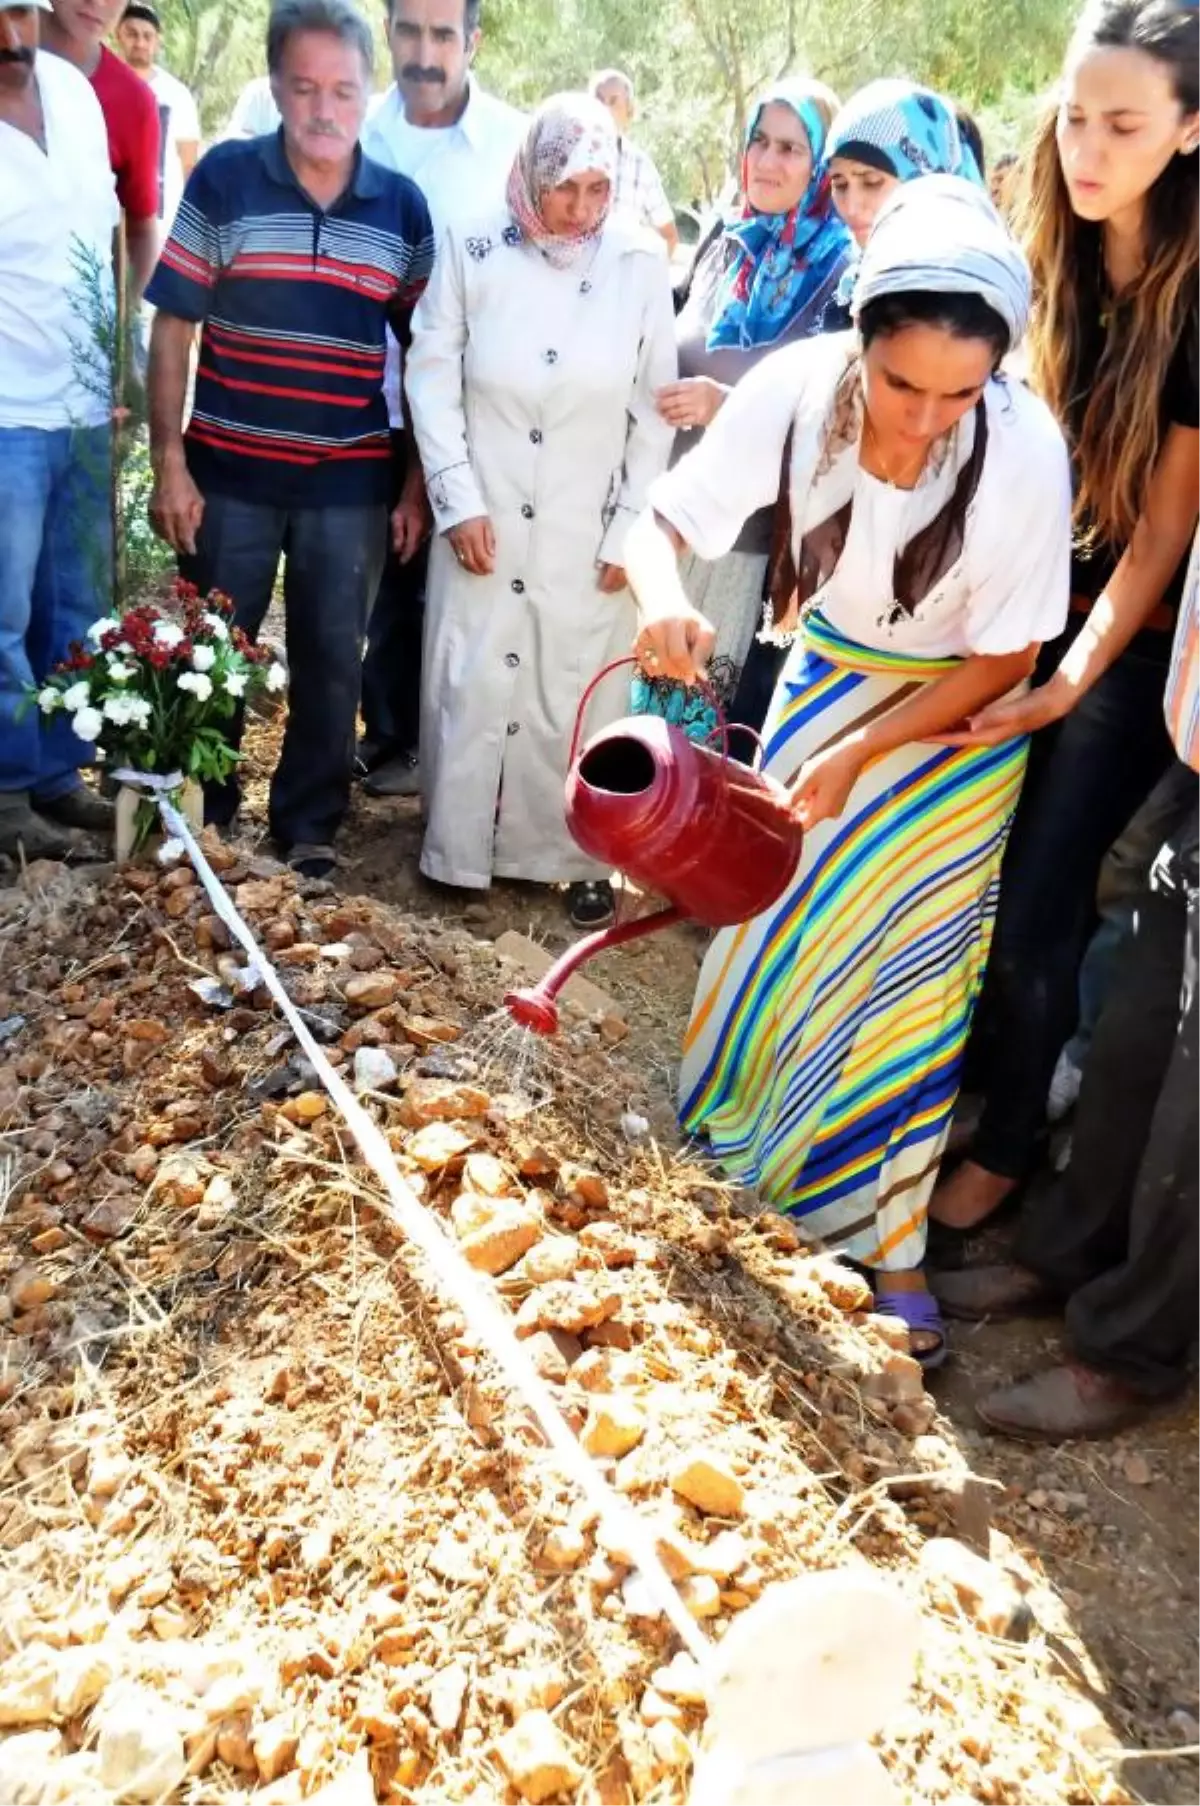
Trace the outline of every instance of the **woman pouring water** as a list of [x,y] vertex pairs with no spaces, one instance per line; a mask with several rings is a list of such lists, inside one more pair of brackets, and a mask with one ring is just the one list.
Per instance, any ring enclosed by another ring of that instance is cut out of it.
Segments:
[[684,594],[675,566],[684,552],[721,557],[749,514],[781,494],[776,582],[793,590],[801,626],[765,722],[766,770],[786,786],[807,840],[794,886],[770,911],[715,938],[701,975],[684,1047],[680,1118],[726,1169],[801,1222],[807,1233],[874,1271],[878,1305],[908,1323],[913,1352],[931,1364],[944,1356],[943,1328],[922,1276],[926,1210],[950,1123],[964,1044],[988,952],[1001,857],[1023,775],[1026,743],[955,750],[936,738],[1028,678],[1040,643],[1060,631],[1067,615],[1070,499],[1066,446],[1046,406],[998,370],[1026,327],[1031,283],[1023,256],[980,188],[955,177],[931,177],[902,188],[882,211],[863,255],[854,301],[856,332],[811,340],[770,356],[735,389],[699,446],[657,482],[627,545],[627,569],[642,615],[636,650],[647,673],[692,680],[701,673],[714,635]]

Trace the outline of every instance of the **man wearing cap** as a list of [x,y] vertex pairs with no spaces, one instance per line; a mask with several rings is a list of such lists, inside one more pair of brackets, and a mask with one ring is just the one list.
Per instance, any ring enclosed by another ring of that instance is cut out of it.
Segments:
[[147,0],[130,0],[124,9],[117,35],[126,64],[148,85],[157,103],[160,123],[160,197],[159,216],[170,228],[185,184],[198,158],[200,143],[200,125],[195,101],[188,88],[158,62],[161,45],[161,24],[158,12]]
[[157,104],[148,89],[104,43],[119,15],[124,0],[52,0],[41,30],[41,47],[74,65],[90,82],[101,107],[107,128],[108,155],[124,217],[126,246],[133,286],[140,297],[153,271],[159,248],[159,125]]
[[88,81],[65,61],[39,52],[39,23],[49,12],[49,0],[0,0],[0,852],[62,859],[74,846],[67,829],[101,830],[111,823],[111,809],[82,784],[79,768],[91,755],[64,712],[42,717],[28,693],[111,606],[111,531],[109,492],[112,374],[105,350],[88,331],[89,297],[81,292],[80,262],[95,264],[106,308],[113,306],[111,244],[119,215],[101,107]]

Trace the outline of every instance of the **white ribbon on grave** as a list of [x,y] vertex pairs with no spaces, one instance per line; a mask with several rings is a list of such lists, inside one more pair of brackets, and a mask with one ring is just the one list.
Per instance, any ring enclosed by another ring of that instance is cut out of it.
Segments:
[[479,1344],[532,1411],[565,1475],[573,1481],[618,1545],[634,1555],[643,1586],[694,1659],[710,1673],[714,1648],[681,1600],[658,1555],[652,1534],[644,1520],[608,1485],[581,1447],[503,1312],[481,1284],[435,1216],[418,1199],[403,1179],[387,1140],[310,1033],[275,970],[213,870],[190,827],[168,796],[185,781],[180,773],[162,775],[119,770],[114,778],[152,796],[168,833],[182,844],[216,913],[246,953],[387,1196],[394,1221],[428,1261],[441,1291],[458,1307]]

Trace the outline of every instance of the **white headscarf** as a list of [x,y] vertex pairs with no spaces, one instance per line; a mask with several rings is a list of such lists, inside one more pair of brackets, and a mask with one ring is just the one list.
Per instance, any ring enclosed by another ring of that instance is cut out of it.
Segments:
[[896,190],[878,214],[859,263],[852,307],[856,321],[867,303],[882,296],[917,292],[977,295],[1006,323],[1012,349],[1021,340],[1028,322],[1031,299],[1031,275],[1025,256],[981,187],[959,177],[929,175]]
[[575,177],[594,171],[615,182],[618,151],[617,136],[610,113],[599,101],[584,93],[566,93],[552,96],[537,109],[510,171],[507,195],[509,209],[524,238],[557,267],[567,267],[600,235],[608,212],[607,206],[592,230],[572,237],[548,232],[541,214],[542,197],[550,190]]

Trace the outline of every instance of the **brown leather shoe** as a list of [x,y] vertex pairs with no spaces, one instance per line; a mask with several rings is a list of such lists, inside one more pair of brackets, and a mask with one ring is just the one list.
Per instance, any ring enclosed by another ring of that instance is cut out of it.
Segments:
[[1079,1363],[1069,1363],[1047,1370],[992,1393],[976,1404],[977,1414],[989,1429],[1023,1441],[1054,1441],[1108,1436],[1145,1419],[1154,1410],[1154,1403],[1115,1378]]
[[951,1271],[931,1271],[928,1276],[929,1286],[946,1316],[969,1321],[1051,1313],[1056,1303],[1041,1280],[1029,1270],[1015,1264],[1002,1264]]

